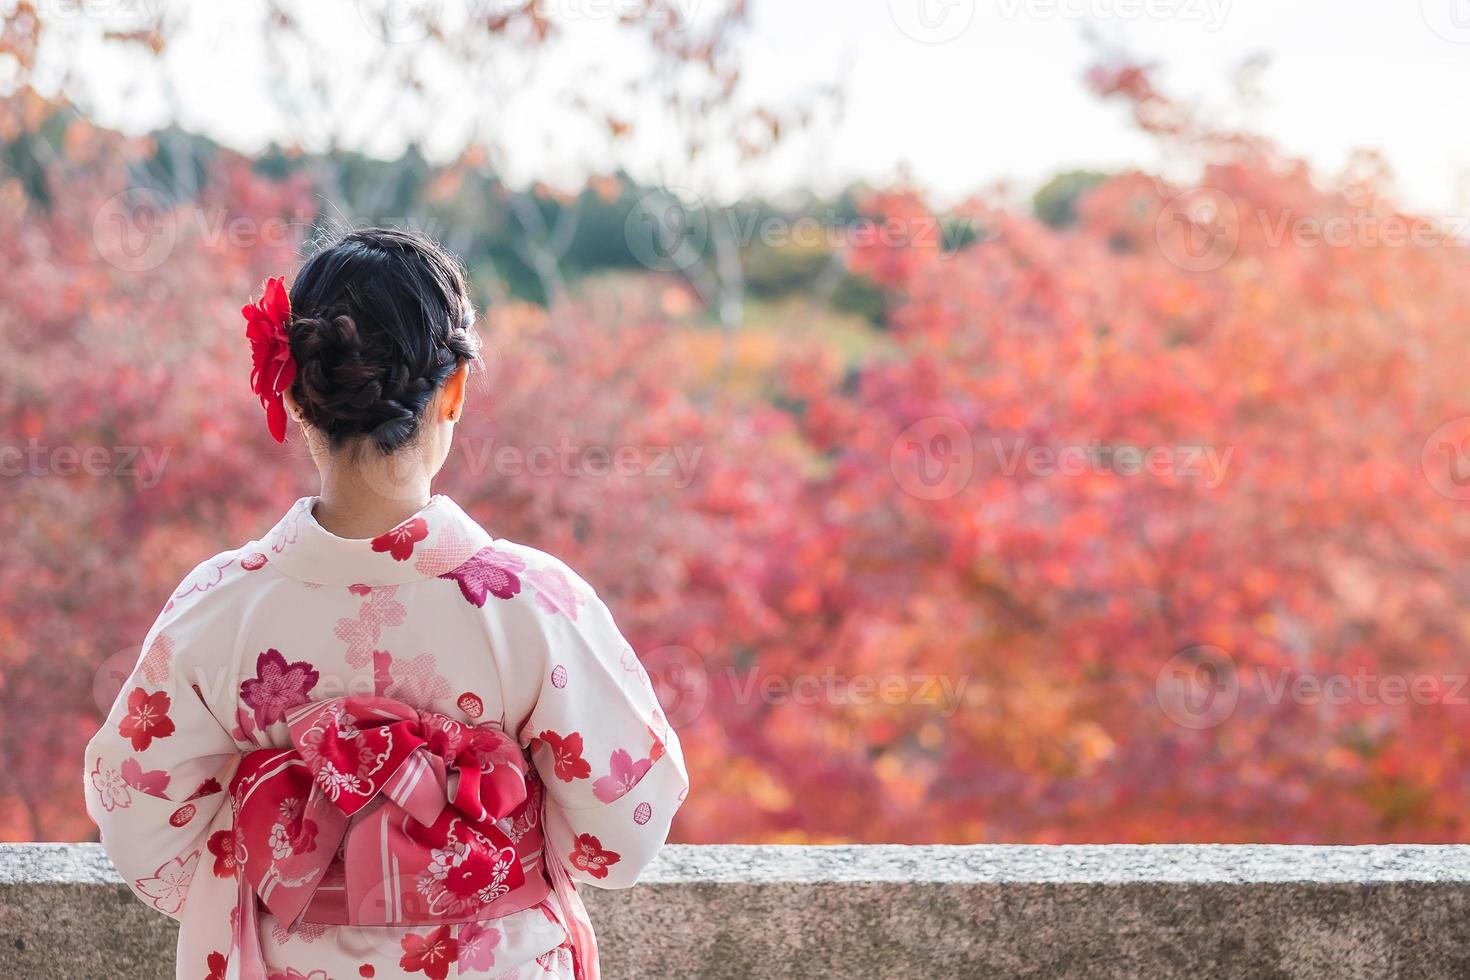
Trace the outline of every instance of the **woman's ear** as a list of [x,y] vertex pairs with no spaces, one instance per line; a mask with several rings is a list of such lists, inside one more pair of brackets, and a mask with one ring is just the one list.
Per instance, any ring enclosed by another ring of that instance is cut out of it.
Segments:
[[446,421],[456,421],[462,414],[466,395],[470,366],[469,361],[464,361],[446,381],[443,390],[441,404],[442,419]]

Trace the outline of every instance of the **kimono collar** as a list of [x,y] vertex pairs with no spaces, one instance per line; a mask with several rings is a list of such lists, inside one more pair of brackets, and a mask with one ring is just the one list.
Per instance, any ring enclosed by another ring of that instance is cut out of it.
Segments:
[[319,497],[301,497],[259,544],[264,557],[287,577],[324,585],[396,585],[439,576],[454,569],[492,542],[492,537],[447,496],[435,495],[421,510],[391,530],[374,538],[348,539],[330,533],[317,522],[312,512]]

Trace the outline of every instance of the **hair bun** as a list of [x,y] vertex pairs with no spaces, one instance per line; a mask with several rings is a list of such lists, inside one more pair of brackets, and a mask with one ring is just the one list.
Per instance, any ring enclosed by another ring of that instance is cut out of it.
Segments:
[[333,449],[366,438],[383,454],[393,453],[416,439],[426,410],[440,388],[459,365],[478,356],[478,341],[467,325],[473,322],[473,309],[458,262],[428,238],[408,232],[374,229],[346,234],[311,257],[292,286],[292,307],[297,313],[289,327],[297,374],[292,390],[307,422],[326,434]]

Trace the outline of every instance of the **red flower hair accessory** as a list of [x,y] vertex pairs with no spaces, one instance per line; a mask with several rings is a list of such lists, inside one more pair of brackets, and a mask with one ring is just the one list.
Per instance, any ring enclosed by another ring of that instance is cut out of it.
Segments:
[[276,442],[284,442],[287,424],[283,393],[294,382],[296,366],[291,354],[287,326],[291,316],[290,302],[281,276],[267,279],[261,300],[243,306],[241,311],[247,322],[246,335],[251,347],[253,363],[251,385],[266,411],[269,429]]

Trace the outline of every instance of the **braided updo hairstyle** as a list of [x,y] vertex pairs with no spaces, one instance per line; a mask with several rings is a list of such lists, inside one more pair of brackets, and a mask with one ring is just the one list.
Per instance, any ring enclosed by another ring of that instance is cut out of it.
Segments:
[[479,341],[472,329],[475,314],[458,260],[428,237],[409,231],[374,228],[344,233],[316,252],[300,271],[291,288],[290,348],[298,370],[291,391],[308,424],[325,435],[334,451],[364,438],[386,456],[415,441],[427,408],[441,386],[464,363],[478,357]]

